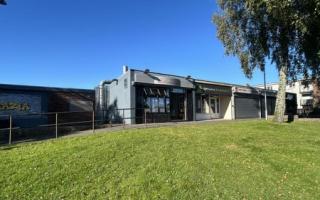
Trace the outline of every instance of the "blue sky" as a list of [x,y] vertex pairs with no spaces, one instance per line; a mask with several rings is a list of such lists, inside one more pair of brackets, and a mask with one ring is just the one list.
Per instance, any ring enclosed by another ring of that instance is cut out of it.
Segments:
[[[123,64],[132,68],[143,69],[148,68],[152,71],[181,75],[190,75],[194,77],[203,79],[241,84],[257,84],[263,82],[262,72],[257,71],[252,80],[246,79],[240,68],[239,62],[236,58],[225,56],[223,46],[216,36],[216,29],[211,20],[211,16],[218,9],[214,0],[93,0],[80,0],[74,1],[57,0],[53,1],[45,0],[33,0],[23,1],[7,0],[8,6],[0,6],[0,83],[82,88],[92,88],[98,84],[100,80],[116,78],[121,74]],[[269,82],[277,81],[277,73],[274,66],[268,66],[267,74]]]

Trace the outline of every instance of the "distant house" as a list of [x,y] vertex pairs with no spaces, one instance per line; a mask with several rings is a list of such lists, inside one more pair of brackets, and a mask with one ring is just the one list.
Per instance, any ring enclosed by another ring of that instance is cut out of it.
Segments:
[[[313,86],[310,84],[306,86],[301,82],[303,81],[298,81],[287,85],[286,87],[286,91],[292,93],[296,94],[297,98],[297,105],[298,113],[310,112],[312,111],[313,101]],[[271,84],[267,84],[267,88],[273,90],[278,91],[279,85],[278,83],[269,83]],[[264,88],[264,86],[262,85],[257,85],[256,87],[260,88]]]

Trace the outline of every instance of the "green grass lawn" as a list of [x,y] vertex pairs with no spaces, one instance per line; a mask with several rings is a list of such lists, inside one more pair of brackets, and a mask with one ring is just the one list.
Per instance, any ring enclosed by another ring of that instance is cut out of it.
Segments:
[[262,121],[239,121],[237,122],[227,122],[134,130],[126,130],[113,133],[96,134],[78,137],[63,138],[41,142],[23,144],[0,149],[0,199],[132,199],[320,199],[320,122],[298,122],[280,125]]

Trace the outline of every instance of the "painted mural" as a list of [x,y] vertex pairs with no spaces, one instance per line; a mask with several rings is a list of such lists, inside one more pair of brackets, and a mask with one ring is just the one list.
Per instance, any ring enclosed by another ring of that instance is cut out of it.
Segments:
[[18,94],[4,93],[0,93],[0,115],[4,115],[11,114],[11,115],[18,114],[37,113],[41,113],[41,95]]

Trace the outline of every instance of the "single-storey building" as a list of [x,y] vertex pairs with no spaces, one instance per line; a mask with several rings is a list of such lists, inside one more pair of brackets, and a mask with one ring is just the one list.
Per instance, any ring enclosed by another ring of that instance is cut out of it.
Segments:
[[66,121],[78,121],[82,119],[91,119],[92,114],[90,114],[94,109],[94,105],[95,95],[94,90],[62,88],[45,87],[18,85],[14,85],[0,84],[0,129],[7,128],[9,127],[9,115],[13,116],[13,127],[25,128],[32,127],[36,127],[40,125],[53,124],[55,123],[55,116],[48,113],[65,112],[80,112],[77,114],[65,114],[60,116],[60,122],[62,123]]
[[[130,69],[124,65],[123,73],[118,79],[114,79],[110,81],[102,81],[96,89],[96,108],[101,118],[106,121],[121,121],[128,124],[157,122],[180,121],[190,121],[216,119],[228,119],[259,118],[264,117],[264,90],[257,88],[226,83],[217,82],[195,79],[190,76],[185,77],[181,76],[152,72],[149,70],[140,70]],[[275,106],[276,91],[267,90],[268,114],[273,115]],[[295,112],[296,99],[295,94],[287,94],[288,104],[290,112]]]

